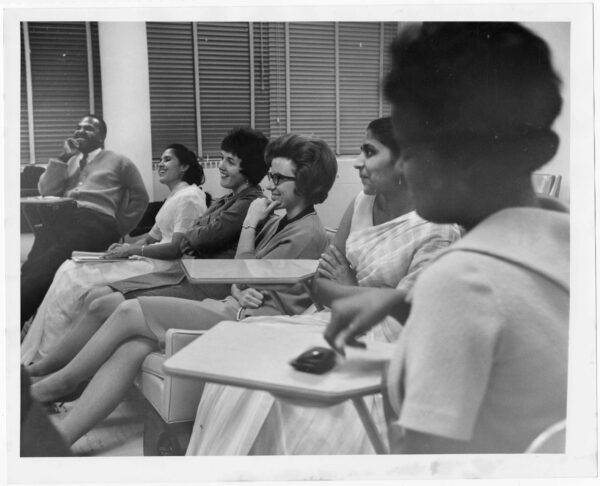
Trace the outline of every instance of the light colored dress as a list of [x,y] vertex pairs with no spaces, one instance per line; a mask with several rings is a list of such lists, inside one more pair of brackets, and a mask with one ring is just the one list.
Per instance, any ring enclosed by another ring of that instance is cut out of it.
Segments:
[[[305,454],[353,454],[374,452],[352,404],[343,404],[327,408],[306,408],[275,399],[269,393],[207,383],[199,406],[187,455]],[[424,221],[414,211],[377,226],[373,225],[373,207],[375,198],[361,192],[355,200],[350,232],[346,242],[346,257],[355,269],[359,286],[397,288],[408,292],[420,271],[437,251],[447,246],[459,238],[460,234],[458,227],[451,225],[438,225]],[[265,325],[301,325],[309,332],[322,334],[330,318],[329,310],[309,315],[249,318]],[[396,341],[402,327],[394,318],[386,318],[366,339],[384,341]],[[383,417],[380,398],[370,400],[371,412],[377,417]]]
[[[54,280],[36,314],[21,346],[21,363],[29,363],[38,356],[45,356],[49,349],[69,328],[74,318],[85,310],[82,307],[87,293],[92,287],[143,274],[166,270],[178,264],[178,260],[164,260],[137,257],[117,262],[85,263],[76,263],[71,260],[65,261],[55,274]],[[192,227],[194,223],[206,210],[206,194],[197,186],[182,182],[174,188],[157,214],[154,225],[148,234],[160,243],[170,243],[174,233],[183,233]]]
[[552,424],[565,418],[567,411],[567,393],[569,318],[569,217],[567,213],[527,207],[514,207],[498,211],[474,227],[460,242],[438,255],[419,279],[414,289],[411,314],[388,369],[388,388],[391,407],[399,419],[391,421],[399,439],[404,428],[464,442],[466,453],[522,453],[535,437]]

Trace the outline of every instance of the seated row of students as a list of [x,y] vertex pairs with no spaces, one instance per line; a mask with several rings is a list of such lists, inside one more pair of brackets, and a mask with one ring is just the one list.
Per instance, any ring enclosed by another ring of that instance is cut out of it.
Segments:
[[[27,369],[33,375],[45,374],[57,365],[39,358],[49,357],[72,358],[69,354],[81,339],[86,340],[126,295],[169,295],[192,298],[204,298],[203,290],[212,298],[222,298],[229,292],[226,286],[199,287],[190,285],[177,261],[162,260],[162,258],[178,259],[184,254],[200,258],[230,258],[234,257],[242,224],[251,202],[264,195],[258,185],[268,171],[264,159],[264,150],[269,140],[257,130],[242,128],[232,130],[221,142],[223,157],[219,167],[221,185],[232,192],[212,203],[207,211],[204,205],[192,210],[171,194],[157,215],[155,225],[150,234],[161,234],[170,244],[168,251],[162,252],[156,244],[149,246],[145,240],[140,244],[111,246],[109,253],[115,256],[139,255],[143,252],[145,258],[112,264],[82,265],[69,260],[61,266],[22,343],[22,363],[37,361],[36,365]],[[166,149],[161,158],[161,166],[165,168],[168,157],[181,175],[181,182],[202,183],[204,176],[190,180],[188,172],[203,172],[194,153],[181,145],[178,151]],[[166,184],[171,177],[168,170],[159,179]],[[190,218],[189,212],[200,211],[199,218]],[[60,343],[66,335],[68,341]]]
[[[309,297],[301,285],[279,290],[234,287],[230,296],[225,299],[183,300],[170,297],[141,297],[122,303],[79,353],[64,368],[32,385],[32,392],[38,400],[47,401],[59,398],[84,379],[97,372],[77,403],[61,424],[61,430],[70,441],[76,440],[117,405],[130,385],[146,355],[164,340],[164,331],[170,327],[206,329],[223,320],[239,319],[251,315],[292,315],[300,313],[310,305]],[[449,226],[440,229],[415,215],[406,188],[398,191],[401,172],[397,147],[392,138],[391,121],[388,117],[371,124],[358,163],[367,196],[361,197],[355,219],[353,206],[340,227],[338,244],[342,249],[350,230],[350,220],[361,229],[370,231],[374,221],[379,224],[393,220],[391,228],[379,227],[387,236],[394,235],[396,239],[389,241],[385,252],[379,253],[380,263],[373,249],[378,246],[380,236],[359,234],[349,257],[356,265],[359,281],[395,286],[407,274],[413,279],[432,251],[453,241],[458,235],[458,229]],[[238,244],[236,258],[318,258],[326,248],[327,236],[312,206],[324,200],[335,179],[337,164],[334,154],[323,141],[288,134],[267,145],[265,156],[269,171],[271,199],[259,198],[252,202],[246,214]],[[72,352],[91,335],[89,326],[84,333],[74,330],[56,353],[29,367],[33,375],[66,363],[64,349]],[[329,302],[338,296],[347,294],[342,285],[334,285],[327,289],[327,283],[324,289],[315,289]],[[285,210],[285,216],[277,217],[271,213],[277,207]],[[89,319],[82,319],[78,329],[85,328]],[[367,275],[362,275],[361,264],[364,260],[367,270]]]
[[[507,23],[426,24],[396,39],[392,69],[385,80],[385,92],[393,107],[394,129],[388,118],[370,124],[356,164],[364,189],[345,214],[333,245],[323,253],[313,288],[316,298],[333,311],[298,317],[252,317],[268,324],[318,326],[339,350],[372,327],[366,339],[399,341],[387,378],[391,447],[395,452],[521,452],[540,431],[566,415],[566,358],[568,329],[569,267],[568,214],[547,209],[532,189],[530,175],[554,155],[559,139],[550,128],[560,109],[559,81],[550,62],[550,53],[543,40],[517,24]],[[143,358],[160,344],[169,325],[205,329],[224,319],[234,320],[241,306],[251,315],[296,314],[309,302],[288,306],[287,302],[299,302],[300,294],[235,288],[224,302],[206,299],[201,302],[154,297],[123,301],[67,366],[33,384],[32,395],[42,401],[55,399],[92,374],[93,379],[59,428],[71,444],[114,408],[132,381]],[[324,409],[306,409],[276,402],[268,394],[209,384],[201,399],[188,454],[358,453],[372,450],[355,412],[346,405]],[[312,187],[304,185],[298,153],[274,150],[294,138],[312,146],[308,167],[336,158],[325,144],[289,134],[270,143],[266,151],[276,203],[286,210],[286,217],[269,220],[275,202],[257,198],[247,211],[238,245],[238,257],[298,257],[298,253],[270,252],[268,244],[299,221],[310,219],[318,240],[288,243],[287,248],[306,248],[305,258],[317,258],[325,248],[324,233],[310,205],[323,200],[334,181],[335,169],[319,175],[321,198],[309,199]],[[370,403],[377,420],[383,421],[381,397]],[[439,252],[460,236],[456,223],[469,230],[465,239]],[[311,238],[305,231],[297,231],[294,239]]]

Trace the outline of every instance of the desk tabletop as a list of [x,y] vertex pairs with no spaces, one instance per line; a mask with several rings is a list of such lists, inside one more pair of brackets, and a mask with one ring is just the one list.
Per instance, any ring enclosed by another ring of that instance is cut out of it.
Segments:
[[21,197],[20,202],[25,204],[44,205],[51,205],[71,203],[75,201],[74,199],[69,197],[49,196],[30,196],[28,197]]
[[189,280],[195,283],[237,283],[258,284],[293,284],[310,278],[316,271],[318,264],[318,260],[309,260],[293,259],[281,260],[259,259],[182,259],[181,263]]
[[337,363],[331,371],[321,375],[311,374],[295,370],[288,362],[312,346],[327,346],[322,335],[324,328],[320,325],[285,325],[273,323],[223,321],[165,361],[164,367],[168,374],[198,378],[210,382],[268,391],[279,397],[323,405],[331,405],[348,399],[376,393],[381,390],[381,376],[384,365],[389,361],[395,345],[390,343],[368,342],[366,350],[346,348],[347,358],[337,357]]

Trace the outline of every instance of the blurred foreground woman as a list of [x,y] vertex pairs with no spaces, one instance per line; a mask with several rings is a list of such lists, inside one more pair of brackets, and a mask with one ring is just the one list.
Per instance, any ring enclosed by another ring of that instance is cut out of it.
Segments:
[[[420,276],[411,295],[411,312],[389,368],[387,382],[391,412],[389,432],[393,452],[420,453],[520,453],[543,430],[566,416],[569,297],[569,217],[565,210],[548,209],[531,187],[531,174],[555,156],[559,137],[550,129],[561,108],[560,82],[550,63],[550,52],[544,40],[515,23],[442,23],[422,25],[417,31],[408,31],[392,45],[393,66],[385,81],[385,94],[392,103],[395,132],[404,152],[404,174],[421,217],[439,223],[458,223],[469,230],[464,238],[439,255]],[[387,315],[402,312],[407,302],[405,293],[379,290],[335,302],[326,336],[340,348]]]

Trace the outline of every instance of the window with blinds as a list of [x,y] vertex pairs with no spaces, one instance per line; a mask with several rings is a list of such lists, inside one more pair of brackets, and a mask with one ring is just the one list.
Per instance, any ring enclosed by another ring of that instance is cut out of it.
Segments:
[[[389,48],[392,42],[399,32],[404,23],[400,22],[396,23],[384,23],[383,28],[383,77],[391,69],[391,56],[389,52]],[[385,98],[382,98],[382,108],[383,116],[388,116],[391,112],[391,107]],[[381,81],[380,83],[380,90],[381,88]]]
[[253,39],[254,91],[254,127],[266,134],[271,133],[270,122],[270,99],[271,89],[270,85],[269,40],[269,23],[258,22],[260,23],[251,23]]
[[220,155],[220,142],[231,128],[239,126],[250,126],[250,80],[249,23],[224,23],[206,22],[197,24],[198,32],[198,80],[200,95],[202,146],[204,155]]
[[292,132],[314,135],[326,141],[333,149],[336,139],[336,87],[335,64],[335,24],[331,22],[317,22],[315,23],[289,23],[289,33],[290,119]]
[[29,26],[31,56],[35,144],[36,161],[47,161],[49,157],[54,156],[59,152],[64,139],[71,134],[78,120],[89,111],[89,99],[86,40],[86,32],[84,22],[55,24],[31,22]]
[[[381,113],[389,114],[389,107],[380,97],[380,76],[389,66],[387,46],[398,30],[400,23],[356,22],[253,22],[148,22],[147,27],[151,107],[153,156],[158,158],[166,145],[177,142],[210,156],[218,155],[221,139],[234,126],[254,126],[274,138],[289,130],[314,134],[324,139],[342,154],[354,154],[367,122]],[[90,110],[90,99],[94,101],[92,111],[102,116],[102,95],[97,23],[79,22],[29,22],[21,34],[21,163],[44,163],[60,149],[60,142],[70,134],[77,120]],[[30,55],[32,103],[30,107],[27,100],[26,55]],[[88,41],[90,45],[93,81],[91,86],[88,71]],[[33,133],[35,157],[30,161],[29,133]],[[25,52],[24,32],[28,32],[29,52]],[[28,112],[32,114],[33,123],[29,123]]]
[[21,110],[20,125],[20,155],[21,163],[28,163],[30,158],[29,130],[27,92],[26,73],[26,58],[25,53],[24,32],[23,25],[21,25],[20,39],[21,43],[21,53],[20,66],[21,72],[20,87],[21,91],[20,96],[20,106]]
[[[289,130],[319,136],[344,155],[352,155],[356,153],[368,121],[389,113],[389,107],[381,98],[380,79],[390,63],[387,46],[398,30],[398,23],[368,22],[304,22],[278,23],[202,22],[196,24],[197,42],[193,43],[193,23],[149,23],[147,27],[151,85],[151,105],[154,157],[159,155],[160,146],[170,138],[191,139],[196,131],[195,109],[199,113],[202,156],[218,156],[220,143],[227,131],[236,126],[253,126],[273,138]],[[197,57],[197,84],[193,86],[193,59]]]
[[92,112],[98,116],[103,117],[102,100],[101,69],[99,47],[98,26],[97,22],[90,22],[92,59],[93,73],[93,89],[91,92],[93,93],[94,103]]
[[159,158],[167,145],[174,143],[180,143],[197,152],[198,146],[196,122],[194,57],[192,23],[162,23],[148,22],[146,26],[148,43],[150,100],[151,108],[152,151],[154,158]]
[[340,154],[353,154],[357,153],[367,125],[372,120],[379,117],[380,89],[380,54],[382,50],[380,39],[381,23],[339,23],[340,109]]
[[[72,133],[75,126],[82,116],[93,110],[101,117],[101,79],[99,59],[97,26],[92,24],[89,38],[91,43],[93,77],[94,81],[91,86],[88,70],[88,30],[85,22],[28,22],[26,30],[22,24],[21,68],[21,163],[46,163],[50,157],[57,155],[61,148],[63,140]],[[31,69],[31,107],[27,100],[26,56],[29,56]],[[34,161],[30,155],[29,134],[33,133],[35,147]],[[30,52],[25,51],[25,38],[27,32]],[[90,107],[90,101],[93,96],[96,107]],[[33,124],[29,125],[29,115],[31,111]]]
[[268,23],[269,38],[268,50],[269,74],[269,129],[268,136],[274,138],[282,135],[286,133],[288,120],[286,96],[287,90],[286,86],[288,78],[288,74],[286,71],[286,28],[284,23]]

